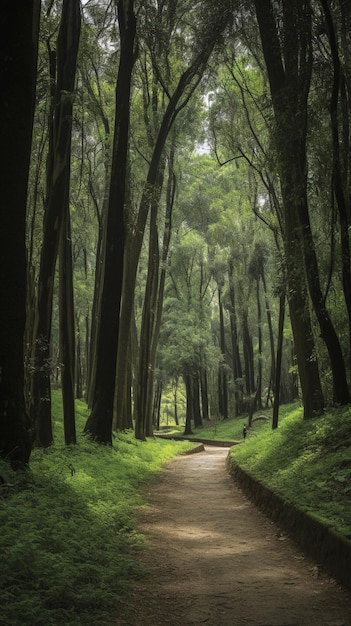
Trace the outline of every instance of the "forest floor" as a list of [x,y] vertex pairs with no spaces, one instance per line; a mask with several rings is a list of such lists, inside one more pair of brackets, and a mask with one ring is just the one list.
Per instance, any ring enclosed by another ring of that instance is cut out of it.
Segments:
[[116,626],[183,626],[192,625],[225,626],[351,626],[351,594],[324,573],[287,537],[246,498],[228,474],[225,462],[229,449],[207,446],[204,451],[196,454],[178,457],[168,464],[158,480],[148,488],[147,499],[149,505],[138,512],[138,530],[146,536],[147,547],[140,557],[142,563],[148,570],[146,577],[135,582],[117,618]]

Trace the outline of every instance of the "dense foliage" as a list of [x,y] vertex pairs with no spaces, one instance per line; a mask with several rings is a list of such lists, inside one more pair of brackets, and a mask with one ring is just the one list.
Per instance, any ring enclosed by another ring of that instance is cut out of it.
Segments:
[[[2,392],[0,450],[16,464],[27,463],[32,445],[49,447],[54,441],[51,387],[62,386],[65,444],[77,441],[74,398],[86,399],[90,411],[84,430],[96,441],[111,444],[113,431],[134,428],[137,439],[145,440],[158,425],[171,392],[175,418],[184,410],[177,400],[185,397],[184,423],[187,434],[204,421],[248,413],[250,423],[255,409],[274,405],[273,427],[277,427],[279,406],[300,397],[305,420],[322,414],[325,406],[349,405],[351,337],[350,192],[350,3],[326,0],[227,0],[219,6],[212,2],[128,0],[75,2],[44,0],[41,4],[40,27],[29,73],[37,88],[26,93],[28,112],[26,119],[28,140],[21,157],[24,167],[19,198],[6,191],[7,215],[15,202],[21,230],[2,223],[9,236],[3,240],[3,289],[9,291],[12,308],[1,308],[2,349],[0,365]],[[31,0],[27,24],[38,25],[38,1]],[[15,248],[22,251],[16,258],[17,280],[9,283]],[[23,52],[16,47],[16,63],[24,63]],[[4,65],[8,91],[15,87]],[[8,336],[18,345],[14,361]],[[16,110],[6,126],[17,125]],[[8,181],[14,166],[8,160]]]

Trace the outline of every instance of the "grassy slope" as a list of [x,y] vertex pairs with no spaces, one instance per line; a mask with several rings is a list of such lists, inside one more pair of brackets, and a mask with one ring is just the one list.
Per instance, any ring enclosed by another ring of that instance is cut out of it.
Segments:
[[[140,575],[133,557],[144,541],[134,530],[134,515],[136,507],[143,504],[141,493],[143,484],[153,479],[165,462],[177,454],[192,447],[190,443],[150,440],[146,443],[137,442],[131,433],[121,434],[115,439],[113,449],[88,443],[82,435],[77,446],[67,447],[63,445],[60,395],[54,393],[55,434],[56,444],[47,451],[33,450],[29,476],[13,476],[2,463],[0,470],[6,471],[13,486],[0,488],[0,551],[1,557],[0,580],[0,626],[63,626],[93,626],[111,623],[116,616],[116,604],[134,577]],[[82,432],[87,414],[85,405],[78,402],[77,431]],[[70,464],[75,470],[71,476]]]
[[332,527],[351,542],[351,416],[349,407],[330,411],[321,417],[306,421],[302,420],[302,408],[292,406],[283,409],[278,429],[272,432],[270,424],[262,425],[250,431],[244,444],[231,448],[231,454],[235,462],[255,476],[274,491],[282,495],[286,501],[290,502]]

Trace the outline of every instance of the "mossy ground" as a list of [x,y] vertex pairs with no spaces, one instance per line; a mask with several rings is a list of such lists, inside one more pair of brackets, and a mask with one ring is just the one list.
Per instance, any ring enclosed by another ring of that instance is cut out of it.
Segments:
[[[143,505],[142,486],[153,479],[168,460],[193,446],[185,442],[178,443],[149,439],[145,444],[135,440],[132,432],[118,434],[112,447],[93,444],[80,434],[78,445],[67,447],[63,445],[61,394],[54,392],[53,403],[55,444],[47,450],[33,450],[28,473],[15,476],[3,462],[0,468],[6,476],[9,486],[2,486],[0,493],[0,551],[1,557],[0,580],[0,626],[69,626],[107,624],[115,622],[117,601],[125,594],[133,578],[141,575],[136,563],[136,552],[143,546],[143,539],[135,530],[134,514],[137,506]],[[82,432],[88,410],[83,403],[77,402],[77,432]]]
[[[14,475],[3,462],[0,468],[6,474],[10,486],[2,486],[0,492],[1,556],[0,583],[0,626],[81,626],[109,625],[114,623],[119,599],[125,596],[134,578],[143,575],[137,564],[137,554],[143,546],[143,538],[135,530],[135,509],[143,504],[143,487],[155,478],[168,460],[192,447],[191,443],[149,439],[145,444],[136,440],[131,432],[117,434],[112,447],[95,445],[80,434],[77,446],[63,446],[61,395],[55,391],[53,410],[56,443],[49,450],[33,450],[29,473]],[[255,422],[244,443],[242,433],[245,418],[214,422],[194,433],[204,438],[242,441],[230,451],[235,461],[289,501],[329,524],[351,541],[351,415],[349,407],[326,412],[324,416],[304,422],[301,406],[282,407],[278,429],[272,432],[270,420]],[[81,434],[87,415],[86,405],[77,401],[77,432]]]

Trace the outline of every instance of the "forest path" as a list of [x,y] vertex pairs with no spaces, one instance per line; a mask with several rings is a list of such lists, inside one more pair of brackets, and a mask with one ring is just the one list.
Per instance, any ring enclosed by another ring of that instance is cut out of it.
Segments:
[[291,540],[280,533],[278,527],[268,519],[244,496],[226,470],[225,461],[229,449],[208,446],[204,452],[178,457],[166,466],[158,481],[149,488],[148,498],[149,506],[139,512],[139,530],[146,536],[148,547],[141,557],[143,563],[152,569],[146,579],[136,582],[129,594],[127,605],[117,618],[116,626],[183,626],[192,625],[223,626],[351,626],[351,594],[338,586],[335,581],[322,574],[316,576],[316,567]]

